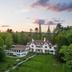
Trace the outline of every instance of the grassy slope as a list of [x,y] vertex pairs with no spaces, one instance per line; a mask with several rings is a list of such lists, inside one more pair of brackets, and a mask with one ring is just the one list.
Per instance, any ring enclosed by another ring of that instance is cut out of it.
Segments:
[[25,57],[20,58],[14,57],[6,57],[4,62],[0,62],[0,72],[3,72],[8,69],[11,69],[12,66],[17,63],[16,60],[17,59],[23,60],[32,55],[32,53],[30,53]]
[[12,58],[6,57],[6,58],[5,62],[0,63],[0,72],[2,72],[13,65],[16,61],[17,58]]
[[13,71],[14,72],[66,72],[64,70],[64,66],[61,64],[60,64],[57,62],[56,61],[52,55],[37,55],[37,56],[33,58],[27,62],[21,65],[20,67]]

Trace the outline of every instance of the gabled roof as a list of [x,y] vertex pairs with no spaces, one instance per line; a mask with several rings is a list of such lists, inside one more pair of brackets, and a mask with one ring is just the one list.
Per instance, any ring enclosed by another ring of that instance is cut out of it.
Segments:
[[35,41],[31,41],[27,44],[30,45],[32,43],[36,45],[40,45],[49,44],[50,43],[47,39],[46,41],[42,40],[33,40]]
[[22,45],[13,45],[11,49],[16,50],[25,50],[26,48],[26,46]]
[[44,45],[46,42],[48,45],[48,41],[40,40],[35,40],[33,43],[36,45]]

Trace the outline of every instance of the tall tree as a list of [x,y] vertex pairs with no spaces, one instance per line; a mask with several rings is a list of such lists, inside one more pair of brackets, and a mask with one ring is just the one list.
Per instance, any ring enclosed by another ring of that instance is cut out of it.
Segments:
[[37,23],[39,26],[39,36],[40,34],[39,38],[41,39],[41,35],[42,37],[41,32],[41,25],[45,23],[45,20],[41,19],[37,19],[37,21],[36,19],[34,23]]
[[7,36],[5,40],[6,48],[8,48],[8,49],[12,46],[13,42],[13,38],[11,33],[7,33]]
[[38,28],[36,26],[35,31],[37,34],[38,32]]
[[37,27],[35,29],[35,33],[33,34],[33,38],[37,40],[40,39],[39,34],[39,32],[37,31],[39,31]]
[[0,62],[4,61],[5,59],[5,53],[3,48],[4,44],[4,42],[2,38],[0,36]]
[[46,35],[48,40],[51,41],[52,36],[50,35],[52,35],[49,24],[48,27],[47,34]]
[[59,22],[53,32],[55,33],[59,33],[62,29],[63,28],[61,24]]
[[13,30],[11,29],[7,29],[7,32],[13,32]]
[[33,30],[34,29],[30,28],[30,34],[29,35],[31,38],[32,39],[33,34]]
[[0,47],[3,47],[4,45],[4,41],[0,36]]
[[72,72],[72,44],[68,45],[70,46],[62,46],[60,50],[60,53],[63,54],[62,59],[64,59],[66,62],[67,72]]

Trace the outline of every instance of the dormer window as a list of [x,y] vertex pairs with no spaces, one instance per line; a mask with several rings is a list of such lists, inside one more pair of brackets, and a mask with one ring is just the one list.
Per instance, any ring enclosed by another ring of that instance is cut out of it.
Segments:
[[56,47],[53,48],[56,49]]
[[47,48],[47,46],[44,47]]
[[32,47],[34,47],[33,44]]
[[51,49],[51,45],[49,48]]

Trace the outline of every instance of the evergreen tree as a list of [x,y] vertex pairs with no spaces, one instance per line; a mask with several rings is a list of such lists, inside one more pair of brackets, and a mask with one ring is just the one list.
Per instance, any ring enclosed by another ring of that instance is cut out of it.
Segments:
[[11,48],[11,47],[13,43],[13,38],[11,33],[7,33],[7,35],[5,41],[6,47],[7,49]]
[[5,59],[5,53],[3,48],[4,44],[4,42],[2,38],[0,36],[0,62],[4,61]]

